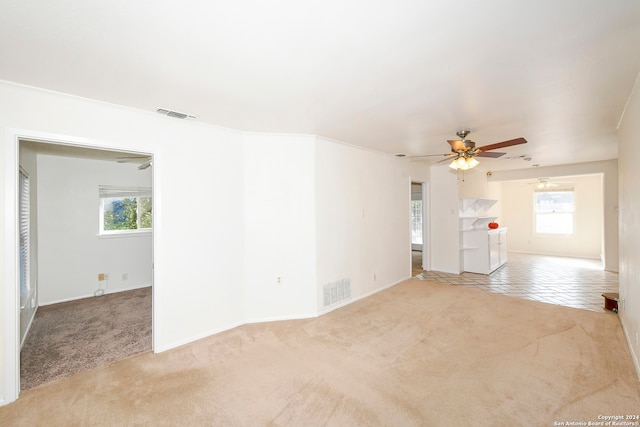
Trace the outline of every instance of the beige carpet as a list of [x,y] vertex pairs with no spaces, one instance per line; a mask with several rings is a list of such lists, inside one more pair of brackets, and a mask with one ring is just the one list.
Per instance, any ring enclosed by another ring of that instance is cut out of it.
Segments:
[[122,359],[138,353],[151,350],[151,297],[152,287],[138,289],[39,307],[20,354],[21,380],[21,389],[25,390],[56,379],[68,376]]
[[598,313],[411,279],[392,288],[316,319],[248,325],[160,354],[147,353],[28,390],[13,404],[0,408],[0,425],[70,425],[311,426],[324,425],[333,426],[553,426],[554,422],[597,421],[599,415],[640,414],[640,387],[616,314]]

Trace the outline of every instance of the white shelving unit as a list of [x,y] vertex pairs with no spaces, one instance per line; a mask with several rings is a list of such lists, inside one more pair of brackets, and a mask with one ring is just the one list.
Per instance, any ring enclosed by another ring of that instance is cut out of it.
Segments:
[[498,200],[467,198],[460,200],[459,210],[461,263],[462,271],[484,274],[489,274],[507,262],[507,228],[489,229],[488,224],[498,218],[487,214],[489,210]]

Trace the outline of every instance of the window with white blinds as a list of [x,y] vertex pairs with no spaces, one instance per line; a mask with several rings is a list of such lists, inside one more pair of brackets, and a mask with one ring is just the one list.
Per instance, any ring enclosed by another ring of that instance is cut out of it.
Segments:
[[19,229],[20,277],[20,305],[22,309],[27,306],[31,293],[31,288],[29,274],[30,270],[29,249],[29,235],[30,213],[30,197],[29,178],[27,174],[24,170],[20,169],[19,176]]

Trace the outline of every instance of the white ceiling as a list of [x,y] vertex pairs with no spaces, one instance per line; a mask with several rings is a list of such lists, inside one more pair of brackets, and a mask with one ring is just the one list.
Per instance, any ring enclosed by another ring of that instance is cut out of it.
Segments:
[[427,0],[235,0],[219,1],[113,0],[106,2],[79,0],[2,0],[0,4],[0,79],[146,110],[165,108],[197,116],[199,121],[246,131],[314,134],[389,153],[423,154],[446,153],[457,129],[468,128],[479,146],[525,136],[530,143],[505,150],[508,157],[531,156],[533,161],[482,158],[498,170],[612,159],[617,157],[616,128],[640,69],[640,0],[484,0],[433,1]]

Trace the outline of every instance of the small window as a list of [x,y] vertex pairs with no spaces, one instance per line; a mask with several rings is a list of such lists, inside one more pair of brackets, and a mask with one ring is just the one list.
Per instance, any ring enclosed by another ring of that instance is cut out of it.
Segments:
[[423,230],[422,221],[423,217],[422,210],[422,200],[412,200],[411,203],[412,239],[412,244],[423,244]]
[[99,234],[102,235],[138,233],[151,231],[152,227],[152,200],[150,188],[99,186],[100,211],[99,220]]
[[553,191],[535,191],[535,231],[539,234],[558,234],[569,235],[574,234],[574,194],[573,190]]

